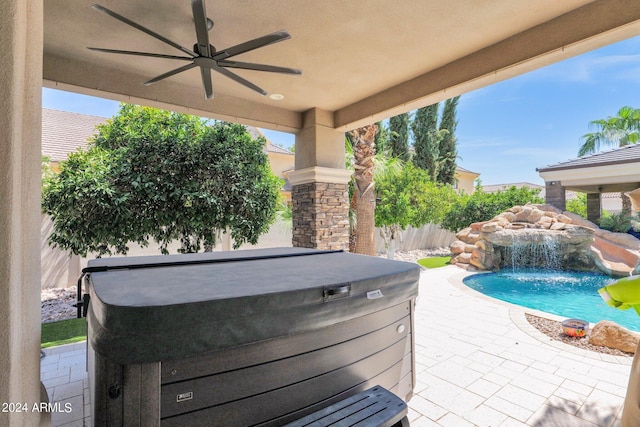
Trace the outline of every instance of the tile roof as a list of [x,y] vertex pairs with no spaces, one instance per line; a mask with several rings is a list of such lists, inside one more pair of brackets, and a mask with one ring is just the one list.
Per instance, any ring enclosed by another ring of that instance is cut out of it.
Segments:
[[289,150],[274,144],[270,142],[272,141],[267,140],[267,151],[271,152],[276,153],[291,155],[295,155],[294,153]]
[[254,139],[261,137],[265,138],[267,142],[265,148],[265,152],[270,152],[282,154],[295,155],[293,152],[282,147],[278,146],[274,144],[263,134],[261,130],[255,127],[251,126],[245,126]]
[[480,173],[474,172],[463,168],[459,166],[456,166],[456,171],[459,172],[463,172],[480,175]]
[[527,182],[518,182],[514,183],[510,183],[489,185],[483,185],[482,188],[484,192],[491,193],[499,191],[503,191],[508,189],[514,186],[519,189],[520,188],[525,187],[533,189],[543,189],[544,186]]
[[619,164],[640,162],[640,144],[634,144],[601,152],[591,155],[581,157],[535,169],[539,172],[543,172],[557,170],[573,169],[612,165]]
[[47,109],[42,109],[42,154],[49,157],[51,161],[58,162],[67,159],[69,153],[76,151],[79,148],[86,148],[88,139],[96,133],[95,126],[106,122],[107,118],[76,113]]

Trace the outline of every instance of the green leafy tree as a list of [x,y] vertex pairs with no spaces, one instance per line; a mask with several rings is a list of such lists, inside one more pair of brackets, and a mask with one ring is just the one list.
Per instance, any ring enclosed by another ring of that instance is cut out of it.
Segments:
[[132,241],[145,247],[152,240],[158,243],[163,254],[167,252],[168,243],[178,240],[181,244],[180,252],[195,252],[203,248],[215,246],[221,230],[229,230],[236,248],[247,242],[254,244],[275,218],[281,181],[273,175],[263,152],[264,138],[253,139],[244,126],[221,122],[209,126],[200,118],[149,108],[122,104],[117,115],[100,127],[88,150],[73,153],[62,166],[59,174],[50,179],[43,194],[43,210],[52,217],[55,226],[49,243],[85,257],[88,251],[98,254],[126,254]]
[[457,166],[456,162],[457,158],[457,140],[455,136],[455,132],[458,124],[456,117],[456,113],[458,102],[460,97],[458,96],[445,101],[439,128],[441,132],[445,131],[442,136],[439,142],[439,150],[438,175],[436,180],[441,183],[452,185],[455,183],[455,175]]
[[416,228],[428,223],[440,223],[454,201],[458,197],[452,188],[432,181],[427,171],[416,167],[411,163],[406,163],[402,169],[397,172],[388,174],[380,178],[376,185],[379,202],[376,206],[376,226],[382,228],[384,240],[393,240],[392,235],[410,225]]
[[427,170],[432,181],[436,181],[439,171],[440,143],[447,131],[438,131],[438,125],[439,103],[437,103],[418,109],[411,124],[411,128],[414,136],[414,154],[412,160],[416,167]]
[[47,185],[49,181],[54,174],[51,165],[50,157],[42,155],[41,158],[41,181],[43,189]]
[[391,156],[398,158],[403,161],[408,161],[410,157],[409,148],[409,123],[410,121],[408,113],[405,113],[389,118],[389,143],[391,150]]
[[591,128],[595,128],[595,132],[585,134],[581,137],[584,141],[578,152],[578,156],[582,156],[595,153],[600,150],[600,146],[621,147],[637,143],[640,138],[640,109],[635,109],[628,106],[624,106],[618,111],[617,116],[611,116],[605,119],[594,120],[588,123]]
[[505,210],[514,206],[523,205],[530,203],[544,203],[543,199],[538,196],[540,189],[533,189],[526,187],[517,188],[513,186],[503,191],[498,191],[494,193],[488,193],[478,189],[471,195],[462,195],[452,204],[450,209],[441,222],[441,226],[446,229],[455,232],[467,227],[471,224],[476,222],[487,221]]

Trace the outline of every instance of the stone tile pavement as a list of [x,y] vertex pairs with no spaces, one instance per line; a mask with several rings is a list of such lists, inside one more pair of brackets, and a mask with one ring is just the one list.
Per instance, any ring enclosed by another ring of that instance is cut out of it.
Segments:
[[411,427],[437,426],[524,427],[586,427],[618,425],[632,358],[606,355],[581,349],[550,339],[526,322],[523,308],[491,299],[465,287],[460,281],[467,274],[452,266],[422,272],[419,299],[416,312],[416,359],[417,381],[414,398],[409,402]]
[[45,349],[45,357],[41,359],[41,380],[47,391],[49,402],[60,403],[51,414],[51,427],[92,427],[89,405],[90,401],[86,368],[86,342],[61,346]]
[[[416,360],[417,382],[414,396],[410,402],[409,416],[412,427],[440,426],[445,427],[571,427],[618,426],[632,358],[606,355],[579,349],[550,339],[528,324],[521,308],[485,297],[461,285],[461,280],[465,273],[453,266],[422,272],[416,313]],[[86,366],[86,342],[44,350],[47,354],[41,363],[41,378],[47,389],[50,400],[72,409],[52,413],[52,427],[91,426]]]

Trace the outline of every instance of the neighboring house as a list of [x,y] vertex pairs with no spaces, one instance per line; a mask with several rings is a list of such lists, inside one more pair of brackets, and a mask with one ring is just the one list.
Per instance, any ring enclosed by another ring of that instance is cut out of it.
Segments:
[[246,127],[254,138],[264,137],[266,141],[265,150],[272,170],[275,175],[284,180],[284,183],[281,192],[288,203],[291,202],[291,185],[288,180],[288,173],[294,170],[295,164],[295,154],[291,151],[279,146],[275,145],[258,129],[254,127],[248,126]]
[[86,149],[88,139],[96,133],[96,126],[105,123],[107,119],[91,115],[72,113],[62,111],[47,109],[42,109],[42,155],[47,156],[51,162],[51,166],[54,171],[58,170],[60,162],[66,160],[69,154],[78,150],[79,148]]
[[480,173],[473,172],[465,169],[457,165],[455,176],[456,183],[454,188],[455,188],[460,192],[464,192],[467,194],[473,194],[475,190],[475,181],[480,175]]

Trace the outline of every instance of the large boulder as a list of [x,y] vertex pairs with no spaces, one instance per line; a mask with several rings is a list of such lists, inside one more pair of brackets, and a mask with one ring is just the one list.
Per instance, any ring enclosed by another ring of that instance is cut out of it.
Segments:
[[465,250],[466,244],[463,242],[459,240],[453,242],[450,246],[450,250],[453,255],[458,255],[464,252]]
[[590,221],[577,214],[570,212],[566,211],[562,214],[571,220],[571,224],[588,228],[592,230],[598,230],[599,228],[597,225]]
[[611,321],[604,320],[597,323],[593,328],[589,334],[589,342],[593,345],[603,346],[616,349],[630,353],[635,353],[637,347],[640,340],[640,335],[629,330]]

